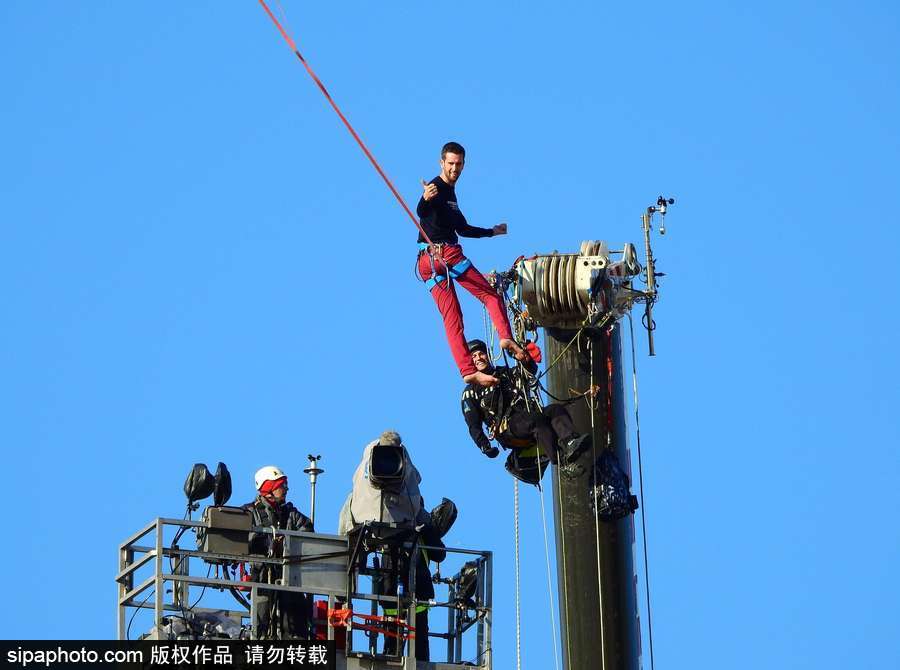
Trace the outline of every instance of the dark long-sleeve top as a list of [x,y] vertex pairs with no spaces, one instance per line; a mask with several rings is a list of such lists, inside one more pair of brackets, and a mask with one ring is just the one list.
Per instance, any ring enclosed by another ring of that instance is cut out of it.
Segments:
[[[314,532],[312,521],[302,513],[290,502],[286,502],[276,507],[259,495],[254,501],[241,507],[252,513],[252,522],[254,526],[265,527],[271,526],[280,529],[286,530]],[[250,532],[250,553],[266,555],[272,547],[273,537],[270,533],[262,533]]]
[[[499,427],[494,425],[509,408],[515,411],[520,406],[524,409],[525,400],[517,389],[515,382],[515,368],[507,366],[498,366],[489,372],[501,381],[498,385],[491,387],[483,387],[474,383],[466,386],[461,397],[462,412],[473,441],[483,451],[491,446],[490,440],[484,432],[483,425],[495,430]],[[529,373],[534,374],[537,370],[537,365],[528,359],[524,364]]]
[[[493,229],[477,227],[469,225],[465,217],[461,212],[458,205],[454,186],[446,183],[439,175],[429,182],[437,186],[438,192],[436,196],[428,201],[421,197],[417,206],[417,213],[420,219],[420,224],[432,242],[436,244],[441,243],[454,244],[458,243],[458,236],[473,238],[488,237],[493,236]],[[417,240],[421,243],[426,241],[420,232]]]

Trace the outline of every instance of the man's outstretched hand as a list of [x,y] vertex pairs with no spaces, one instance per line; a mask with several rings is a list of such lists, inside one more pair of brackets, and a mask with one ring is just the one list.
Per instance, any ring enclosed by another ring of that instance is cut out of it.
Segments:
[[426,182],[424,179],[420,179],[421,183],[423,187],[423,198],[425,201],[429,201],[437,196],[438,192],[436,184]]
[[501,223],[493,226],[493,234],[494,236],[507,234],[507,223]]

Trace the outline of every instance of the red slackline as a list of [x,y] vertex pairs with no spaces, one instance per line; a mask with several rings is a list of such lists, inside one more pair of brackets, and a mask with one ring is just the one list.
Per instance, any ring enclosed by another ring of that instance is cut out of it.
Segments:
[[354,129],[330,95],[321,81],[298,50],[295,42],[278,21],[264,0],[258,0],[263,8],[282,36],[326,98],[334,110],[395,197],[428,244],[432,243],[430,239],[422,227],[418,219],[412,212],[370,151]]

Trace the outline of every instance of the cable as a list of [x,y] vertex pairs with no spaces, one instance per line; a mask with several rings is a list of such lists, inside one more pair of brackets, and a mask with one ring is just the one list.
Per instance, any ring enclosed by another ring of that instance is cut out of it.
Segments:
[[539,379],[546,375],[559,361],[569,348],[579,339],[581,334],[584,329],[584,325],[577,330],[575,334],[561,351],[557,355],[551,363],[545,367],[545,370],[537,377]]
[[548,598],[550,606],[550,619],[551,623],[550,628],[552,634],[555,668],[559,670],[559,652],[557,643],[556,624],[556,614],[555,614],[550,561],[547,525],[545,509],[544,493],[544,489],[539,481],[538,486],[540,494],[541,512],[547,573],[548,591]]
[[[563,594],[565,602],[568,602],[568,576],[567,565],[566,534],[561,528],[559,533],[563,574],[562,584],[564,593]],[[565,615],[566,623],[565,627],[567,659],[571,659],[572,655],[571,646],[571,636],[569,623],[568,608],[562,608],[561,613]],[[553,469],[556,475],[556,480],[555,485],[557,491],[561,491],[561,478],[560,469],[558,466]],[[560,519],[565,515],[565,496],[560,494],[558,497],[560,509]]]
[[487,347],[487,354],[492,364],[500,360],[501,354],[499,353],[495,355],[493,352],[494,348],[494,329],[491,324],[489,324],[487,308],[482,304],[483,320],[483,324],[485,335],[485,340]]
[[[601,573],[599,527],[599,519],[597,513],[597,460],[595,430],[595,399],[586,397],[590,410],[592,455],[593,459],[592,476],[593,481],[592,494],[594,501],[595,543],[597,561],[597,581],[599,608],[601,661],[603,670],[606,668],[606,657],[604,643],[605,639],[603,621],[603,598],[601,580]],[[590,374],[590,388],[594,389],[594,370],[593,341],[588,339]]]
[[[559,531],[558,562],[562,569],[562,578],[561,583],[563,592],[562,597],[564,601],[568,603],[568,589],[569,583],[566,540],[566,534],[560,527]],[[566,654],[565,658],[571,661],[572,655],[571,634],[568,609],[563,607],[560,612],[560,616],[565,618],[565,625],[561,627],[565,634],[565,648]],[[562,488],[561,468],[557,465],[551,469],[556,478],[554,482],[555,490],[561,492]],[[557,497],[561,519],[566,515],[566,496],[560,493]],[[546,349],[547,334],[545,330],[544,335],[544,345]]]
[[636,358],[632,318],[629,311],[628,315],[632,357],[633,388],[635,412],[636,434],[636,441],[638,457],[639,486],[643,544],[645,584],[647,607],[647,616],[651,666],[651,670],[654,670],[654,649],[652,631],[652,624],[648,551],[645,512],[645,505],[643,489],[642,458],[639,418],[638,389],[637,384]]
[[[202,598],[208,585],[204,584],[201,590],[200,594],[195,602],[188,608],[187,612],[192,612],[192,611]],[[210,563],[207,573],[207,577],[208,579],[213,566]]]
[[[177,600],[186,628],[190,631],[192,639],[196,639],[196,634],[192,624],[187,615],[189,610],[185,610],[183,600],[180,593]],[[177,532],[170,546],[170,551],[178,550],[177,544],[179,540],[189,528],[188,526],[181,526]],[[170,572],[176,575],[176,569],[174,561],[174,556],[170,554],[169,558]],[[187,587],[187,583],[181,583],[177,582],[172,585],[175,592],[182,588]],[[189,502],[187,510],[183,519],[190,519],[191,515],[191,506]],[[184,563],[185,557],[181,556],[178,561],[178,570]]]
[[519,501],[518,480],[514,478],[514,507],[515,529],[515,574],[516,614],[516,666],[517,670],[521,670],[521,647],[520,643],[521,635],[520,604],[520,563],[519,540]]
[[145,599],[135,608],[133,613],[129,621],[126,631],[126,640],[130,640],[130,629],[133,621],[137,613],[155,592],[155,588],[149,592],[149,593]]
[[[589,390],[567,399],[563,399],[556,396],[547,389],[543,385],[540,381],[536,381],[537,387],[552,399],[558,403],[567,404],[575,402],[590,395],[593,395],[592,389]],[[571,388],[570,393],[573,391]]]
[[272,12],[264,0],[258,0],[263,8],[288,45],[300,61],[338,116],[386,184],[394,196],[418,229],[424,239],[429,245],[433,244],[417,218],[412,212],[368,148],[359,136],[330,95],[322,82],[299,51],[297,45]]

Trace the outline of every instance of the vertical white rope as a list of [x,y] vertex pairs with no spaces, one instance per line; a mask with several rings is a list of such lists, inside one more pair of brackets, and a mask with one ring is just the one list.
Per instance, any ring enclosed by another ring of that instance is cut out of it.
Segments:
[[543,486],[539,483],[538,488],[540,493],[541,511],[544,540],[544,544],[547,574],[548,592],[548,598],[550,606],[550,629],[552,636],[554,655],[554,662],[556,670],[559,670],[560,665],[559,658],[559,651],[557,643],[556,615],[554,605],[549,549],[547,525],[545,509],[544,492]]
[[514,479],[514,514],[515,522],[514,526],[515,530],[515,586],[516,630],[516,666],[517,670],[521,670],[521,629],[520,606],[520,572],[519,529],[519,497],[518,480]]
[[495,329],[489,319],[486,307],[482,304],[483,318],[483,325],[485,336],[485,343],[487,347],[487,355],[491,363],[496,363],[502,356],[502,350],[494,354],[495,336]]
[[594,499],[594,505],[593,514],[595,526],[595,538],[597,569],[597,581],[599,608],[600,632],[601,637],[600,644],[602,667],[605,670],[606,666],[606,659],[604,643],[605,639],[603,627],[603,598],[601,580],[601,565],[599,541],[599,520],[597,512],[597,453],[595,435],[595,419],[596,399],[594,395],[594,353],[593,340],[588,338],[590,373],[590,389],[591,393],[588,397],[590,409],[593,463],[592,470],[592,495]]
[[[564,603],[568,603],[568,593],[569,579],[567,561],[566,537],[564,525],[559,528],[560,548],[560,554],[557,559],[561,562],[563,575],[562,582],[562,598]],[[562,482],[559,464],[552,467],[555,477],[554,486],[558,494],[558,499],[560,518],[564,518],[566,509],[565,500],[562,490]],[[569,614],[567,609],[563,607],[560,614],[565,617],[565,644],[566,658],[571,661],[572,653]],[[580,336],[580,331],[557,357],[557,361],[572,342]],[[544,338],[544,346],[547,347],[547,336],[545,331]],[[545,369],[545,374],[556,363],[555,362]]]
[[636,440],[638,459],[639,483],[643,551],[648,631],[651,666],[651,670],[655,670],[654,647],[653,643],[649,569],[646,526],[646,509],[644,499],[643,488],[642,460],[639,415],[638,390],[636,363],[636,357],[632,318],[630,312],[628,312],[631,349],[632,358],[633,395],[635,412]]

